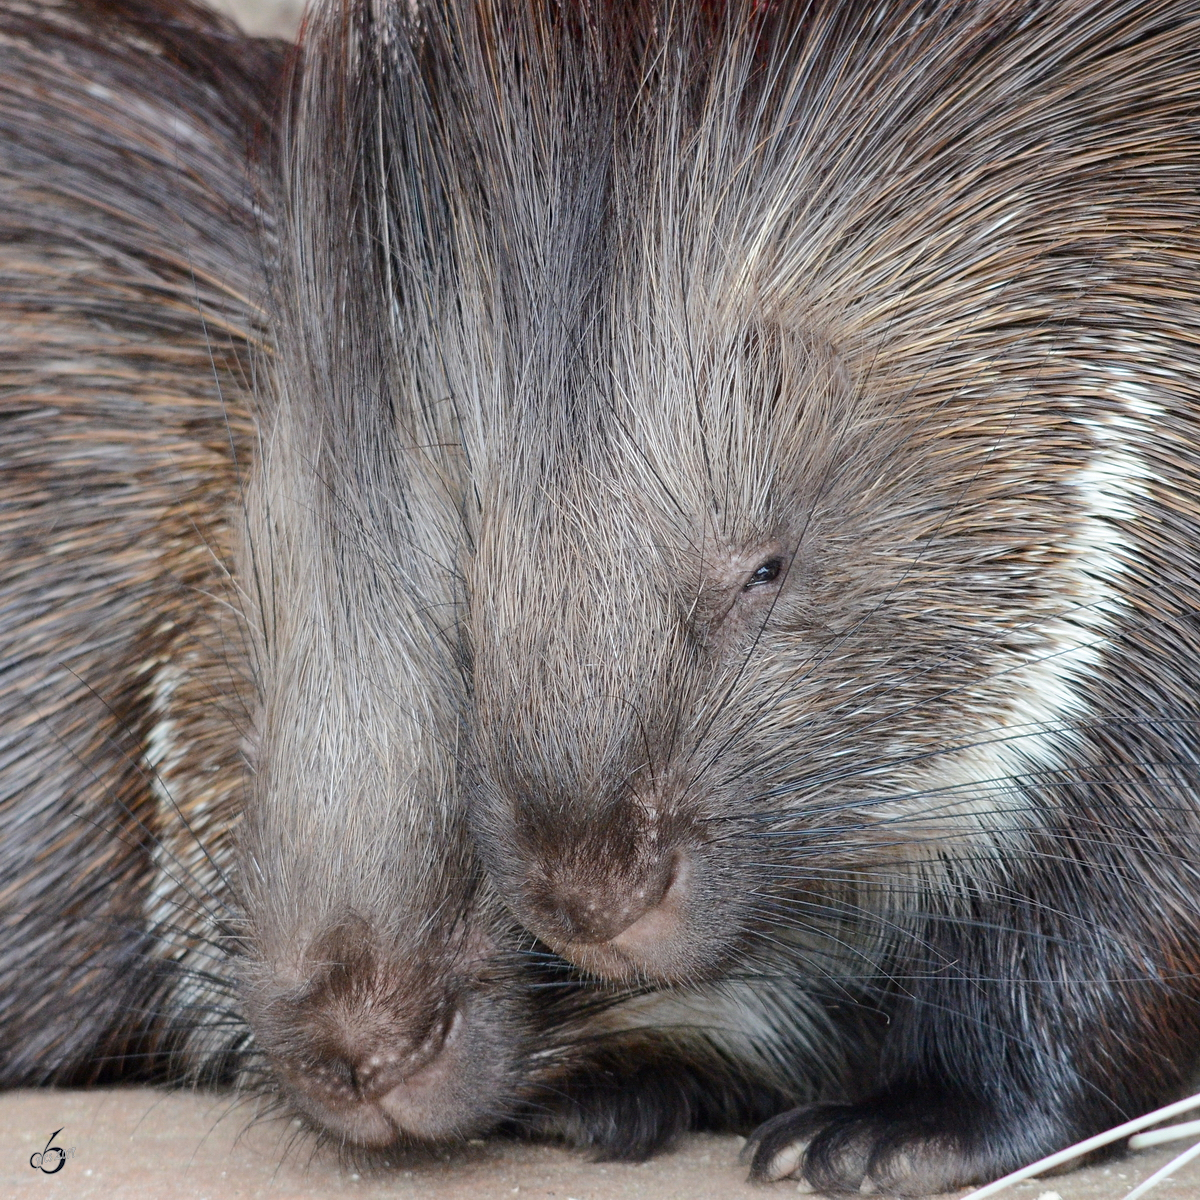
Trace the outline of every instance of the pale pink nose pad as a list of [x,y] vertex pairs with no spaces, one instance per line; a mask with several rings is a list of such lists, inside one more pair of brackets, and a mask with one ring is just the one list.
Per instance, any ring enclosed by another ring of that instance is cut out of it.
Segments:
[[611,945],[631,956],[647,955],[676,938],[683,924],[690,889],[691,863],[685,855],[677,855],[657,903],[647,909],[611,939]]

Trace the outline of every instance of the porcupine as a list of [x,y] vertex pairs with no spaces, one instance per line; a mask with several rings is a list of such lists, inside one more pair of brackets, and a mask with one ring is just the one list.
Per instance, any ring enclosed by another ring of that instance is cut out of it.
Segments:
[[[279,52],[184,4],[5,6],[0,116],[3,125],[7,392],[5,397],[7,646],[3,1002],[3,1084],[173,1078],[257,1086],[344,1143],[378,1146],[445,1140],[501,1125],[563,1136],[609,1154],[641,1156],[691,1124],[756,1120],[799,1096],[771,1040],[721,1021],[769,1009],[772,1036],[820,1037],[801,1008],[720,988],[665,998],[598,993],[563,977],[481,890],[455,797],[453,750],[462,680],[454,622],[464,518],[460,463],[428,345],[452,354],[453,273],[419,219],[438,229],[437,194],[422,195],[412,133],[434,123],[414,61],[453,50],[454,8],[443,11],[446,38],[420,37],[407,7],[331,6],[313,18],[280,165],[270,148],[281,76]],[[377,190],[392,168],[412,193]]]
[[[1198,830],[1197,417],[1200,17],[1187,2],[990,0],[958,4],[807,0],[793,4],[645,5],[624,40],[632,83],[620,98],[579,96],[611,114],[611,162],[585,208],[562,204],[544,223],[506,218],[523,185],[516,172],[480,178],[477,226],[499,264],[495,322],[509,332],[508,375],[479,364],[480,418],[471,462],[484,503],[471,577],[473,704],[469,765],[478,842],[497,886],[523,924],[564,957],[605,978],[683,981],[786,969],[836,1021],[859,1014],[837,1043],[852,1069],[838,1094],[773,1119],[752,1138],[754,1177],[796,1175],[821,1190],[927,1194],[990,1178],[1175,1097],[1187,1083],[1200,1030]],[[486,164],[503,155],[465,89],[460,135]]]

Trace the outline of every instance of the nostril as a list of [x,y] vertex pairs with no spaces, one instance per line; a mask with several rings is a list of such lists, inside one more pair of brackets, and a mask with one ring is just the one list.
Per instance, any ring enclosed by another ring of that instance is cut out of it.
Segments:
[[448,1088],[453,1089],[457,1073],[462,1071],[462,1056],[455,1045],[463,1036],[464,1018],[457,1012],[434,1051],[419,1068],[405,1075],[377,1099],[379,1109],[402,1130],[414,1137],[444,1136],[445,1130],[445,1098]]
[[288,1073],[303,1090],[326,1103],[373,1103],[423,1072],[441,1057],[447,1046],[459,1037],[463,1021],[461,1012],[456,1008],[434,1024],[419,1042],[397,1034],[377,1033],[364,1047],[363,1040],[347,1031],[332,1046],[327,1042],[317,1055],[302,1068],[295,1067]]
[[628,953],[643,954],[653,951],[676,938],[683,924],[689,895],[692,870],[690,861],[686,855],[677,854],[672,861],[670,870],[655,902],[644,907],[641,913],[610,939],[612,946]]
[[387,1050],[364,1056],[351,1065],[351,1076],[356,1097],[361,1100],[370,1101],[389,1090],[396,1078],[403,1074],[403,1062],[410,1056],[394,1050]]
[[566,941],[579,944],[615,942],[668,904],[680,905],[688,867],[682,856],[676,855],[655,872],[648,872],[634,885],[607,880],[596,884],[573,881],[552,890],[548,906],[551,923],[559,926]]

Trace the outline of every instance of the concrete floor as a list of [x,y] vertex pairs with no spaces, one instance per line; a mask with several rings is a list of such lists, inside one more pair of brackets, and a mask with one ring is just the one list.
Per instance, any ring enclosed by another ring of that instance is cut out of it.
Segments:
[[[218,1094],[172,1094],[145,1089],[91,1091],[26,1091],[0,1096],[0,1200],[37,1197],[49,1200],[464,1200],[773,1200],[798,1194],[795,1182],[751,1187],[737,1158],[740,1138],[694,1136],[676,1151],[643,1165],[591,1163],[579,1154],[554,1147],[495,1142],[472,1143],[443,1159],[397,1163],[391,1170],[363,1174],[293,1138],[296,1131],[285,1119],[253,1124],[253,1110]],[[1012,1200],[1120,1200],[1132,1187],[1173,1156],[1184,1143],[1137,1153],[1123,1162],[1012,1188]],[[1150,1193],[1150,1200],[1200,1200],[1200,1162],[1194,1162]],[[50,1176],[30,1166],[30,1159],[60,1127],[55,1144],[74,1153]]]

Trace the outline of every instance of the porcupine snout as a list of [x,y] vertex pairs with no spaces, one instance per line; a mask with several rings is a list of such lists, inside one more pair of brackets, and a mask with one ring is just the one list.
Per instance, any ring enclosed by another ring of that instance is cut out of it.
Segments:
[[[692,761],[676,761],[675,743],[691,717],[692,698],[719,688],[696,622],[709,618],[688,589],[674,586],[675,568],[696,575],[696,538],[679,535],[679,545],[664,548],[633,530],[630,516],[613,505],[596,506],[584,528],[560,516],[529,533],[498,500],[488,515],[495,528],[483,542],[473,573],[474,704],[466,766],[475,839],[502,897],[521,923],[565,958],[610,980],[690,980],[709,973],[728,945],[727,921],[714,933],[723,870],[709,810],[710,784]],[[554,512],[573,513],[572,495],[584,484],[568,473]]]
[[365,920],[349,915],[312,941],[299,967],[268,967],[254,988],[257,1035],[296,1107],[322,1126],[358,1145],[378,1146],[451,1137],[469,1132],[476,1115],[469,1097],[460,1095],[469,1079],[478,1097],[488,1090],[478,1073],[487,1074],[488,1004],[471,988],[471,949],[440,938],[441,946],[386,947]]
[[574,871],[553,863],[526,888],[528,906],[540,928],[557,933],[564,943],[579,944],[611,943],[634,952],[669,935],[685,899],[686,860],[676,855],[651,854],[647,859],[641,855],[632,870],[622,870],[619,865],[607,872],[610,862],[602,855],[597,862],[600,872],[583,863]]
[[571,820],[565,797],[552,821],[541,815],[541,804],[495,803],[487,806],[487,828],[480,840],[494,870],[508,881],[507,893],[519,920],[552,948],[588,970],[616,980],[655,977],[685,978],[697,967],[692,954],[697,906],[703,907],[704,854],[691,822],[672,812],[651,806],[632,792],[602,803],[588,796],[582,783],[571,788]]

